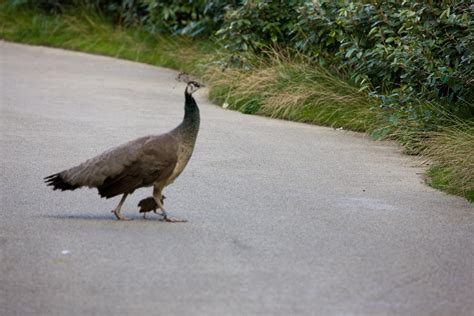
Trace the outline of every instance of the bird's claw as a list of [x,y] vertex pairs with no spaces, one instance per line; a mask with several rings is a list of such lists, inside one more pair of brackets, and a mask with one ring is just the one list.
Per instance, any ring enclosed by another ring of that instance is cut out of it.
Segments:
[[184,223],[188,221],[185,219],[181,219],[173,217],[165,216],[167,215],[162,215],[162,218],[158,220],[161,221],[173,223]]

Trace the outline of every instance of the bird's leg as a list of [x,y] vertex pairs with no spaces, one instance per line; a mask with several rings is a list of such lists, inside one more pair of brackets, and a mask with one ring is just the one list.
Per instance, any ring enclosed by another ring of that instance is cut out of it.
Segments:
[[[160,200],[162,205],[164,206],[164,199],[165,199],[167,198],[163,195],[161,195],[161,199]],[[157,208],[156,208],[152,211],[156,214],[158,214],[158,212],[156,211],[159,207],[157,204]],[[161,212],[162,212],[161,208],[160,211]]]
[[187,222],[187,220],[174,218],[168,216],[167,213],[164,208],[163,201],[163,197],[161,192],[161,188],[154,186],[153,196],[158,207],[161,211],[162,219],[160,219],[161,221],[172,222],[177,222],[175,223],[182,222]]
[[161,188],[157,186],[154,186],[153,193],[153,198],[155,202],[156,206],[156,208],[152,211],[156,214],[158,214],[157,209],[160,209],[160,213],[159,215],[165,216],[166,212],[164,210],[163,199],[164,201],[164,196],[162,195]]
[[161,188],[157,186],[154,186],[153,195],[153,197],[155,201],[157,207],[156,208],[154,211],[157,215],[156,209],[160,209],[161,214],[159,214],[163,216],[163,218],[166,218],[167,216],[166,212],[164,208],[163,197],[161,190]]
[[130,219],[126,217],[121,214],[121,208],[128,194],[126,192],[122,197],[119,203],[115,209],[111,211],[116,216],[118,220],[130,220]]

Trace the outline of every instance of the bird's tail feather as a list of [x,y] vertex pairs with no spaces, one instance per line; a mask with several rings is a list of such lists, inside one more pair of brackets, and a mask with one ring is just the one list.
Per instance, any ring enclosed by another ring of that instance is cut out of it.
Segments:
[[70,184],[63,179],[59,173],[45,177],[44,179],[46,184],[53,187],[53,190],[59,190],[63,191],[68,190],[74,190],[78,188],[80,186]]

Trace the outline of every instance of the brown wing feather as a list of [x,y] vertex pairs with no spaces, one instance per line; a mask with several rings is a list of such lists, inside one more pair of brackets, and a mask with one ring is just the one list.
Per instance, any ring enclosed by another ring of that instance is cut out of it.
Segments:
[[98,187],[99,194],[103,197],[109,198],[126,193],[132,193],[138,188],[152,185],[155,181],[159,181],[171,175],[176,163],[170,164],[164,164],[160,167],[153,170],[153,171],[147,168],[147,170],[140,170],[142,164],[138,162],[131,166],[126,168],[121,174],[113,178],[107,178],[102,185]]
[[60,177],[63,182],[75,188],[85,186],[99,188],[101,196],[111,197],[123,193],[132,192],[137,188],[150,185],[156,180],[166,176],[172,172],[177,160],[178,145],[176,139],[172,136],[168,134],[143,137],[114,148],[86,161],[79,165],[70,169],[61,172],[53,176]]

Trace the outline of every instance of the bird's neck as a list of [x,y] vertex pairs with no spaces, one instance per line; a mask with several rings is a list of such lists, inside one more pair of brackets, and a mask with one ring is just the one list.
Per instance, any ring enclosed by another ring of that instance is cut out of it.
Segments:
[[200,118],[199,109],[195,100],[192,95],[186,92],[185,95],[185,112],[181,127],[184,132],[187,133],[197,134],[199,128]]

